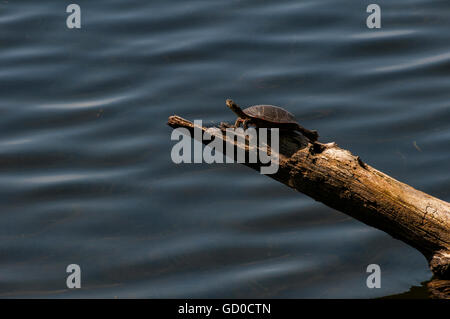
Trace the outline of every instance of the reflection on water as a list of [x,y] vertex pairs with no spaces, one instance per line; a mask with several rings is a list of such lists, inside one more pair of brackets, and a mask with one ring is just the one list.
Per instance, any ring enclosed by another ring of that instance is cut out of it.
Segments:
[[[167,117],[176,114],[210,123],[235,120],[224,101],[233,97],[240,105],[271,104],[286,107],[306,127],[319,130],[322,141],[334,141],[395,178],[449,202],[450,108],[449,1],[381,1],[383,25],[382,30],[368,30],[365,25],[367,3],[330,1],[146,1],[106,1],[82,2],[82,30],[67,30],[65,6],[55,1],[0,2],[0,33],[0,171],[1,204],[0,225],[0,297],[210,297],[369,298],[411,293],[432,277],[424,258],[415,250],[381,232],[360,223],[247,168],[236,165],[174,165],[170,159],[170,128],[166,126]],[[82,289],[67,291],[65,267],[75,262],[82,268]],[[370,290],[366,288],[366,266],[375,262],[382,268],[382,288]]]

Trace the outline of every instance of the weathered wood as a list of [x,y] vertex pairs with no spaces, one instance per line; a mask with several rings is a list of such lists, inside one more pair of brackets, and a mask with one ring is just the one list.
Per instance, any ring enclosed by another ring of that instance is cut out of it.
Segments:
[[450,299],[450,280],[442,280],[437,279],[430,281],[427,285],[431,298],[444,299]]
[[[395,238],[403,241],[420,251],[428,260],[430,268],[436,277],[443,279],[450,279],[450,204],[444,201],[422,192],[391,177],[372,167],[350,152],[339,147],[334,143],[310,143],[308,139],[298,134],[288,134],[280,137],[279,166],[278,172],[269,176],[284,184],[301,192],[331,207],[351,216],[364,223],[386,232]],[[194,124],[178,116],[170,116],[167,124],[173,128],[183,127],[193,132]],[[233,143],[236,147],[245,148],[248,152],[248,147],[227,140],[225,136],[216,136],[226,143]],[[246,164],[244,164],[258,170],[261,164]],[[207,145],[210,141],[201,141]],[[224,132],[225,126],[219,128]],[[203,132],[208,128],[202,127]]]

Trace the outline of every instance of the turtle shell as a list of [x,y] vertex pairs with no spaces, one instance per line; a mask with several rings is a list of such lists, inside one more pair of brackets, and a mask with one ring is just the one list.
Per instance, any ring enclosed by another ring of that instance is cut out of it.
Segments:
[[291,113],[280,107],[275,106],[271,105],[257,105],[249,107],[243,110],[244,113],[250,117],[259,119],[275,123],[297,123],[295,116]]

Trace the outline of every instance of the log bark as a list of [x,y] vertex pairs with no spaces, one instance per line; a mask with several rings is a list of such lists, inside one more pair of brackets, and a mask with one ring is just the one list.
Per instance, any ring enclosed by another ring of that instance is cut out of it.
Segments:
[[[268,176],[354,218],[366,224],[381,230],[419,250],[426,258],[435,277],[442,279],[450,279],[450,204],[416,189],[393,178],[370,166],[359,157],[333,143],[310,143],[308,139],[294,132],[280,136],[279,157],[279,169],[277,173]],[[167,124],[173,128],[186,128],[192,133],[194,129],[194,124],[178,116],[170,116]],[[229,140],[224,136],[215,136],[225,143],[231,143],[238,148],[243,148],[248,152],[248,146],[237,143],[233,140]],[[262,164],[258,163],[246,163],[244,164],[258,170]],[[222,125],[219,129],[224,133],[227,125]],[[198,127],[205,132],[207,127]],[[207,144],[211,141],[201,141]]]

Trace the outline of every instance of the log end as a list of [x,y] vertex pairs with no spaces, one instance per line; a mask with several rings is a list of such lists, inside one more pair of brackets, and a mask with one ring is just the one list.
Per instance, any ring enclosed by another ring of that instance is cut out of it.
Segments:
[[444,279],[450,279],[450,252],[448,251],[437,251],[432,257],[429,263],[431,271],[433,272],[433,274],[439,278]]
[[427,287],[430,293],[430,297],[434,299],[450,299],[450,280],[431,280],[427,285]]

